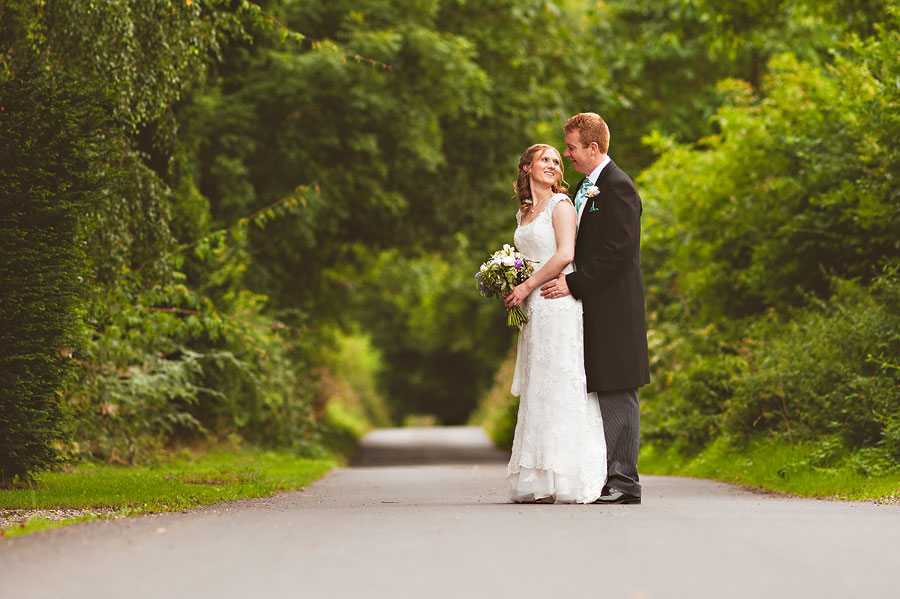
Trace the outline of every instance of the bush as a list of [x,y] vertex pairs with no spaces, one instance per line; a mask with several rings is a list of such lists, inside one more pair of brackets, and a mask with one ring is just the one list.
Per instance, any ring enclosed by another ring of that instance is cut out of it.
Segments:
[[247,292],[232,294],[220,307],[180,284],[169,284],[140,293],[124,286],[103,291],[91,306],[87,319],[90,333],[84,352],[79,378],[67,388],[66,399],[75,416],[70,425],[76,450],[99,459],[129,463],[151,461],[165,445],[202,438],[224,439],[234,434],[257,445],[306,448],[314,438],[322,410],[315,407],[318,385],[310,374],[314,369],[306,354],[320,350],[322,341],[311,334],[304,338],[296,331],[262,313],[266,298]]
[[497,446],[508,449],[512,447],[517,419],[519,400],[510,393],[516,359],[516,354],[514,349],[508,354],[495,375],[493,386],[483,398],[469,420],[470,424],[482,426],[490,438]]
[[747,323],[728,334],[707,329],[700,332],[668,327],[655,330],[657,337],[666,332],[666,338],[655,347],[655,356],[663,371],[642,393],[644,439],[675,447],[687,454],[695,453],[723,434],[736,443],[746,443],[759,436],[772,436],[792,444],[801,442],[818,446],[833,461],[855,454],[859,470],[884,471],[886,462],[900,464],[900,340],[900,276],[895,268],[887,270],[869,286],[841,279],[833,279],[834,293],[828,300],[812,299],[807,307],[780,319],[774,312],[760,320]]
[[895,174],[900,168],[900,151],[894,141],[900,134],[896,108],[900,93],[895,85],[900,35],[888,28],[864,44],[853,39],[845,45],[843,57],[827,68],[818,68],[786,54],[771,61],[762,97],[745,82],[727,81],[721,85],[730,98],[714,117],[720,132],[688,147],[657,137],[648,138],[663,156],[638,179],[645,202],[645,262],[649,289],[662,289],[695,319],[706,323],[759,317],[772,307],[782,315],[801,305],[809,294],[827,298],[831,275],[870,281],[900,248],[900,215]]
[[835,293],[829,301],[815,301],[810,308],[800,311],[790,322],[782,323],[773,317],[760,322],[750,332],[757,341],[746,370],[735,383],[735,395],[728,407],[726,430],[737,437],[763,432],[776,432],[795,441],[837,435],[850,451],[865,447],[892,448],[893,422],[900,410],[900,331],[900,278],[895,268],[880,276],[870,287],[838,279],[834,281]]
[[16,76],[0,82],[0,186],[0,389],[0,483],[31,479],[33,473],[54,463],[59,457],[55,444],[64,438],[60,393],[73,367],[72,353],[81,344],[80,294],[83,287],[84,263],[79,216],[91,201],[91,187],[95,180],[89,160],[99,120],[88,95],[78,92],[69,82],[57,80],[32,57],[29,64],[17,65]]
[[875,473],[898,463],[898,413],[900,409],[900,316],[896,259],[900,229],[896,175],[900,159],[896,138],[900,127],[897,111],[897,14],[865,40],[848,35],[828,64],[804,62],[789,53],[772,58],[760,87],[729,79],[720,85],[728,99],[713,118],[717,132],[689,147],[653,134],[646,139],[662,156],[638,178],[645,204],[643,248],[653,369],[652,384],[642,391],[643,438],[695,453],[719,438],[743,444],[767,436],[779,442],[811,444],[834,462],[853,459],[856,470]]
[[388,405],[384,398],[378,391],[378,378],[383,368],[381,354],[373,345],[370,337],[359,333],[350,335],[337,331],[335,337],[333,351],[327,352],[325,357],[326,363],[322,370],[320,390],[329,407],[364,425],[357,432],[361,433],[370,427],[386,427],[391,425],[392,419]]

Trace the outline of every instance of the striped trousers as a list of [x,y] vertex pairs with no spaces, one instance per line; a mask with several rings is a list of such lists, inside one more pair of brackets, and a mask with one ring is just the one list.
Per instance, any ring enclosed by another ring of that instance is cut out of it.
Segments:
[[605,440],[607,447],[608,477],[606,486],[636,496],[641,496],[641,487],[637,470],[638,455],[640,442],[640,415],[637,389],[598,392],[598,399],[603,422]]

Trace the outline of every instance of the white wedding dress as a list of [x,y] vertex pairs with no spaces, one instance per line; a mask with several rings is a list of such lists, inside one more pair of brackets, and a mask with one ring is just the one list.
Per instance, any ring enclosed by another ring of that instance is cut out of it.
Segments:
[[[510,502],[530,502],[549,497],[558,502],[591,503],[600,496],[607,476],[607,461],[602,419],[596,394],[586,392],[583,346],[582,303],[570,296],[554,299],[542,299],[539,287],[521,305],[528,319],[519,334],[515,371],[511,392],[520,398],[515,435],[507,475],[510,486]],[[556,240],[551,214],[559,201],[569,201],[565,194],[556,194],[534,221],[518,227],[514,237],[515,246],[526,258],[543,264],[557,251]],[[568,273],[574,269],[569,264],[563,272]],[[517,222],[521,223],[521,211],[517,216]]]

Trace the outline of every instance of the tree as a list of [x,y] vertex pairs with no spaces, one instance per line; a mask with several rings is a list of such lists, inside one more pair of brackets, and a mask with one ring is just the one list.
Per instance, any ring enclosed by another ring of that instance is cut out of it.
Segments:
[[[483,256],[511,238],[516,207],[511,188],[518,156],[534,139],[561,140],[568,75],[581,64],[568,54],[570,15],[551,2],[532,0],[525,2],[389,2],[370,0],[363,2],[272,2],[266,10],[289,27],[304,32],[304,41],[284,43],[276,36],[254,31],[254,44],[237,41],[222,50],[226,57],[210,86],[181,108],[182,134],[199,192],[209,200],[213,226],[223,226],[290,193],[298,186],[316,184],[322,192],[305,200],[302,209],[250,233],[248,250],[253,260],[245,281],[254,291],[269,295],[271,312],[293,325],[314,328],[333,322],[344,328],[369,331],[385,362],[380,384],[399,410],[435,411],[448,421],[462,422],[489,381],[511,338],[496,307],[480,300],[470,280]],[[202,285],[202,271],[192,281]]]
[[731,80],[721,84],[730,99],[714,115],[720,132],[689,145],[656,136],[652,140],[662,157],[638,179],[645,198],[645,270],[648,274],[648,302],[657,372],[654,385],[644,393],[648,437],[696,450],[720,434],[744,440],[763,433],[820,443],[831,461],[847,450],[859,450],[859,468],[874,472],[895,460],[897,390],[898,344],[892,323],[897,319],[896,266],[900,221],[895,173],[900,165],[895,139],[899,133],[896,59],[900,43],[896,18],[878,26],[870,39],[847,35],[832,63],[819,66],[786,54],[771,58],[759,93],[744,82]]

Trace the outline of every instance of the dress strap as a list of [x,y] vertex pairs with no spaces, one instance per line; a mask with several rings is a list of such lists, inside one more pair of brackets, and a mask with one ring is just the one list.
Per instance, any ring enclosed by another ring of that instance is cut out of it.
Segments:
[[567,194],[562,193],[558,193],[553,195],[547,205],[546,209],[552,220],[552,214],[557,204],[561,201],[567,201],[572,204],[572,201]]
[[548,203],[548,209],[551,213],[560,201],[568,201],[571,203],[572,201],[567,194],[562,193],[557,193],[552,196]]

